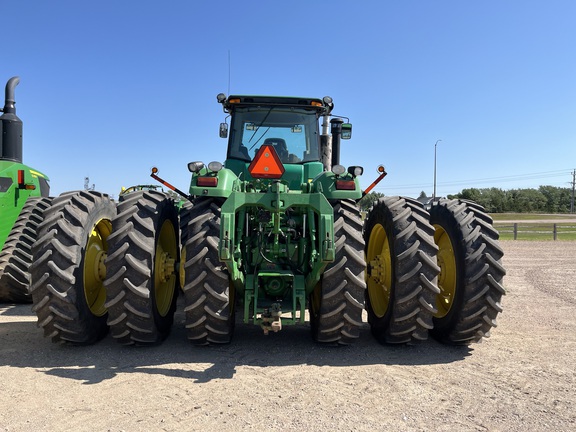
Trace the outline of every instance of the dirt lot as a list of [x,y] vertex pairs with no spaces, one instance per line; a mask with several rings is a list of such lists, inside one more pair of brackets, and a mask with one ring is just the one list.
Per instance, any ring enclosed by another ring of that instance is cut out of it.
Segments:
[[507,275],[504,282],[508,292],[503,301],[504,312],[491,338],[469,348],[446,347],[431,340],[417,347],[382,347],[372,339],[366,327],[357,346],[335,349],[312,344],[307,326],[286,328],[280,334],[264,337],[257,328],[239,325],[232,345],[223,347],[195,348],[186,341],[181,316],[167,342],[152,348],[121,347],[109,337],[93,347],[72,347],[55,345],[42,337],[28,306],[0,305],[0,431],[102,431],[219,430],[223,431],[266,430],[435,431],[576,431],[576,242],[508,242],[503,242]]

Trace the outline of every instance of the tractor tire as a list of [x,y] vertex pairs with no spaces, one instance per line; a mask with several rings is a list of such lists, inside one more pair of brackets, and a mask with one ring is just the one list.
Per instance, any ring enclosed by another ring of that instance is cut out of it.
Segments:
[[109,252],[106,262],[107,277],[105,283],[107,293],[108,323],[113,337],[121,344],[151,345],[159,343],[167,337],[172,327],[177,299],[179,282],[176,266],[179,260],[178,223],[178,213],[173,200],[163,193],[154,191],[138,191],[129,194],[118,204],[116,217],[112,222],[113,233],[109,238]]
[[434,318],[434,328],[431,332],[431,336],[444,343],[459,345],[467,345],[481,340],[484,336],[488,337],[491,328],[497,326],[496,317],[502,310],[501,299],[505,292],[502,283],[505,272],[502,262],[503,251],[498,242],[499,235],[492,225],[492,220],[482,207],[470,201],[442,199],[432,205],[430,212],[430,222],[435,228],[435,241],[439,248],[438,261],[441,270],[439,280],[440,292],[436,300],[437,313]]
[[104,259],[108,248],[107,240],[112,230],[111,221],[116,213],[115,204],[107,195],[91,191],[77,191],[65,193],[53,199],[52,204],[45,212],[43,222],[39,225],[38,238],[32,248],[34,262],[30,267],[31,281],[32,309],[38,317],[38,326],[42,328],[45,336],[56,342],[67,342],[73,344],[82,345],[94,343],[107,334],[105,299],[106,295],[103,285],[105,274]]
[[235,291],[231,282],[225,265],[219,260],[218,249],[220,234],[220,219],[222,199],[203,197],[195,200],[192,206],[183,208],[181,215],[181,227],[182,235],[185,240],[182,249],[182,263],[180,267],[185,303],[185,320],[188,338],[194,345],[225,344],[230,343],[233,335],[235,321],[234,316],[235,311],[234,298]]
[[381,343],[396,344],[400,343],[415,344],[427,339],[428,332],[432,327],[432,318],[436,311],[434,305],[436,296],[439,292],[437,285],[437,279],[440,269],[437,264],[436,257],[438,249],[433,239],[434,229],[428,222],[429,215],[417,201],[401,197],[385,197],[377,201],[369,212],[364,229],[364,233],[367,268],[366,276],[367,286],[366,302],[369,322],[373,336]]
[[365,265],[364,254],[364,240],[361,233],[362,227],[362,222],[359,211],[353,200],[343,200],[333,204],[334,210],[334,231],[335,261],[329,264],[323,274],[320,282],[311,295],[309,301],[309,312],[313,339],[317,342],[329,344],[348,345],[354,342],[359,336],[362,323],[366,285],[364,278]]
[[[180,237],[182,247],[187,243],[189,233],[187,229],[182,229],[183,227],[187,227],[190,222],[192,216],[192,212],[190,211],[193,206],[192,202],[188,200],[185,200],[182,205],[179,214]],[[183,286],[183,284],[180,285]]]
[[32,246],[37,237],[37,230],[44,217],[44,211],[50,206],[51,198],[45,197],[30,197],[26,202],[8,236],[0,255],[0,301],[4,302],[25,303],[32,303],[32,298],[29,292],[30,284],[30,277],[29,268],[32,262]]

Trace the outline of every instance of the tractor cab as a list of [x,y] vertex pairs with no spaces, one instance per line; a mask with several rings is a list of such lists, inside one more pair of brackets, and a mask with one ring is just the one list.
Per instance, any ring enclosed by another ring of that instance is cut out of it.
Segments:
[[302,183],[308,183],[325,169],[321,159],[321,144],[319,126],[319,116],[328,116],[333,108],[331,98],[318,99],[290,97],[250,96],[231,96],[227,98],[221,93],[217,99],[223,106],[224,112],[231,114],[230,129],[227,122],[220,124],[220,137],[228,137],[228,148],[225,166],[245,180],[251,180],[253,176],[250,168],[259,150],[265,146],[273,151],[283,166],[283,179],[291,190],[299,189]]

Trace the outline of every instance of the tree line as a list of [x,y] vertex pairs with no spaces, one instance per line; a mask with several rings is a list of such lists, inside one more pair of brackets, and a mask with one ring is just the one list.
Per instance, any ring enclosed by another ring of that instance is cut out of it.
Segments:
[[[528,212],[545,213],[569,213],[571,208],[572,192],[571,188],[565,188],[550,186],[541,186],[537,189],[530,188],[505,190],[498,188],[470,188],[464,189],[459,193],[452,195],[448,195],[448,198],[455,199],[464,199],[473,201],[483,206],[488,212],[493,213],[515,212],[522,213]],[[384,195],[378,192],[372,192],[360,200],[359,205],[362,210],[367,210],[372,206],[373,202]],[[426,193],[422,192],[419,198],[426,197]]]
[[518,189],[504,190],[497,188],[491,188],[479,189],[475,188],[463,189],[459,194],[447,196],[450,198],[460,198],[474,201],[483,206],[488,212],[495,213],[511,212],[562,213],[569,213],[571,208],[572,191],[568,188],[563,188],[551,186],[541,186],[537,189]]

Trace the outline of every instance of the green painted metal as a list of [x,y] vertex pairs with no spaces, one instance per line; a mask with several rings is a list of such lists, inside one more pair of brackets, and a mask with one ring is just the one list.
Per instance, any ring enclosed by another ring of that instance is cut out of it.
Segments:
[[[330,202],[345,199],[359,200],[363,195],[358,180],[347,172],[338,176],[326,170],[320,159],[320,148],[318,119],[332,109],[331,103],[320,99],[254,96],[230,96],[223,104],[225,112],[230,113],[232,127],[227,158],[222,169],[212,172],[206,166],[192,175],[189,192],[191,196],[204,196],[226,198],[221,207],[220,225],[219,258],[225,264],[237,294],[244,302],[244,322],[266,326],[267,322],[261,318],[281,307],[283,324],[304,323],[306,300],[317,286],[327,265],[335,259],[334,230],[334,210]],[[283,160],[284,173],[280,179],[254,178],[249,171],[250,164],[260,145],[264,144],[270,135],[272,140],[288,141],[290,151]],[[336,181],[345,181],[353,190],[336,190]],[[283,117],[284,113],[294,119],[293,128]],[[236,127],[234,118],[238,112],[239,117]],[[240,130],[244,138],[237,138]]]
[[[244,299],[244,322],[261,323],[261,317],[278,298],[282,300],[283,312],[288,313],[282,317],[282,324],[294,324],[304,322],[306,299],[318,284],[327,265],[334,260],[334,210],[329,201],[346,198],[357,199],[361,197],[359,184],[354,191],[338,191],[334,189],[335,175],[331,172],[321,172],[311,179],[306,177],[320,165],[313,162],[311,169],[303,165],[285,166],[287,180],[254,179],[246,174],[244,182],[228,167],[212,175],[218,178],[218,186],[213,188],[200,188],[196,186],[198,177],[208,175],[205,169],[194,175],[189,193],[204,196],[227,197],[221,208],[219,258],[225,263],[237,293]],[[243,177],[245,163],[236,166]],[[289,184],[299,187],[294,189],[290,188]],[[294,230],[301,230],[297,235]]]
[[[190,187],[190,195],[197,196],[228,197],[233,190],[237,190],[240,186],[238,177],[232,170],[224,169],[216,173],[210,172],[206,167],[192,176]],[[218,182],[216,187],[212,187],[198,186],[197,183],[199,177],[217,177]]]
[[[302,184],[310,184],[313,180],[315,178],[323,172],[323,167],[322,163],[316,161],[300,164],[284,164],[285,171],[281,179],[288,184],[289,190],[296,191],[300,190],[302,188]],[[238,176],[243,179],[248,183],[258,182],[258,180],[252,177],[248,170],[250,163],[244,161],[232,159],[228,159],[226,162],[226,167],[232,171]]]
[[[27,199],[32,196],[48,196],[49,180],[47,176],[20,163],[7,160],[0,160],[0,250],[2,249],[7,238]],[[24,183],[19,185],[18,180],[18,170],[24,171]],[[26,189],[25,184],[29,187],[34,187],[34,189]]]
[[362,197],[360,184],[358,178],[354,178],[348,174],[337,177],[340,180],[349,181],[353,181],[355,185],[355,190],[337,190],[335,186],[337,178],[332,172],[324,172],[311,182],[312,191],[324,194],[328,200],[334,200],[351,199],[356,200]]

